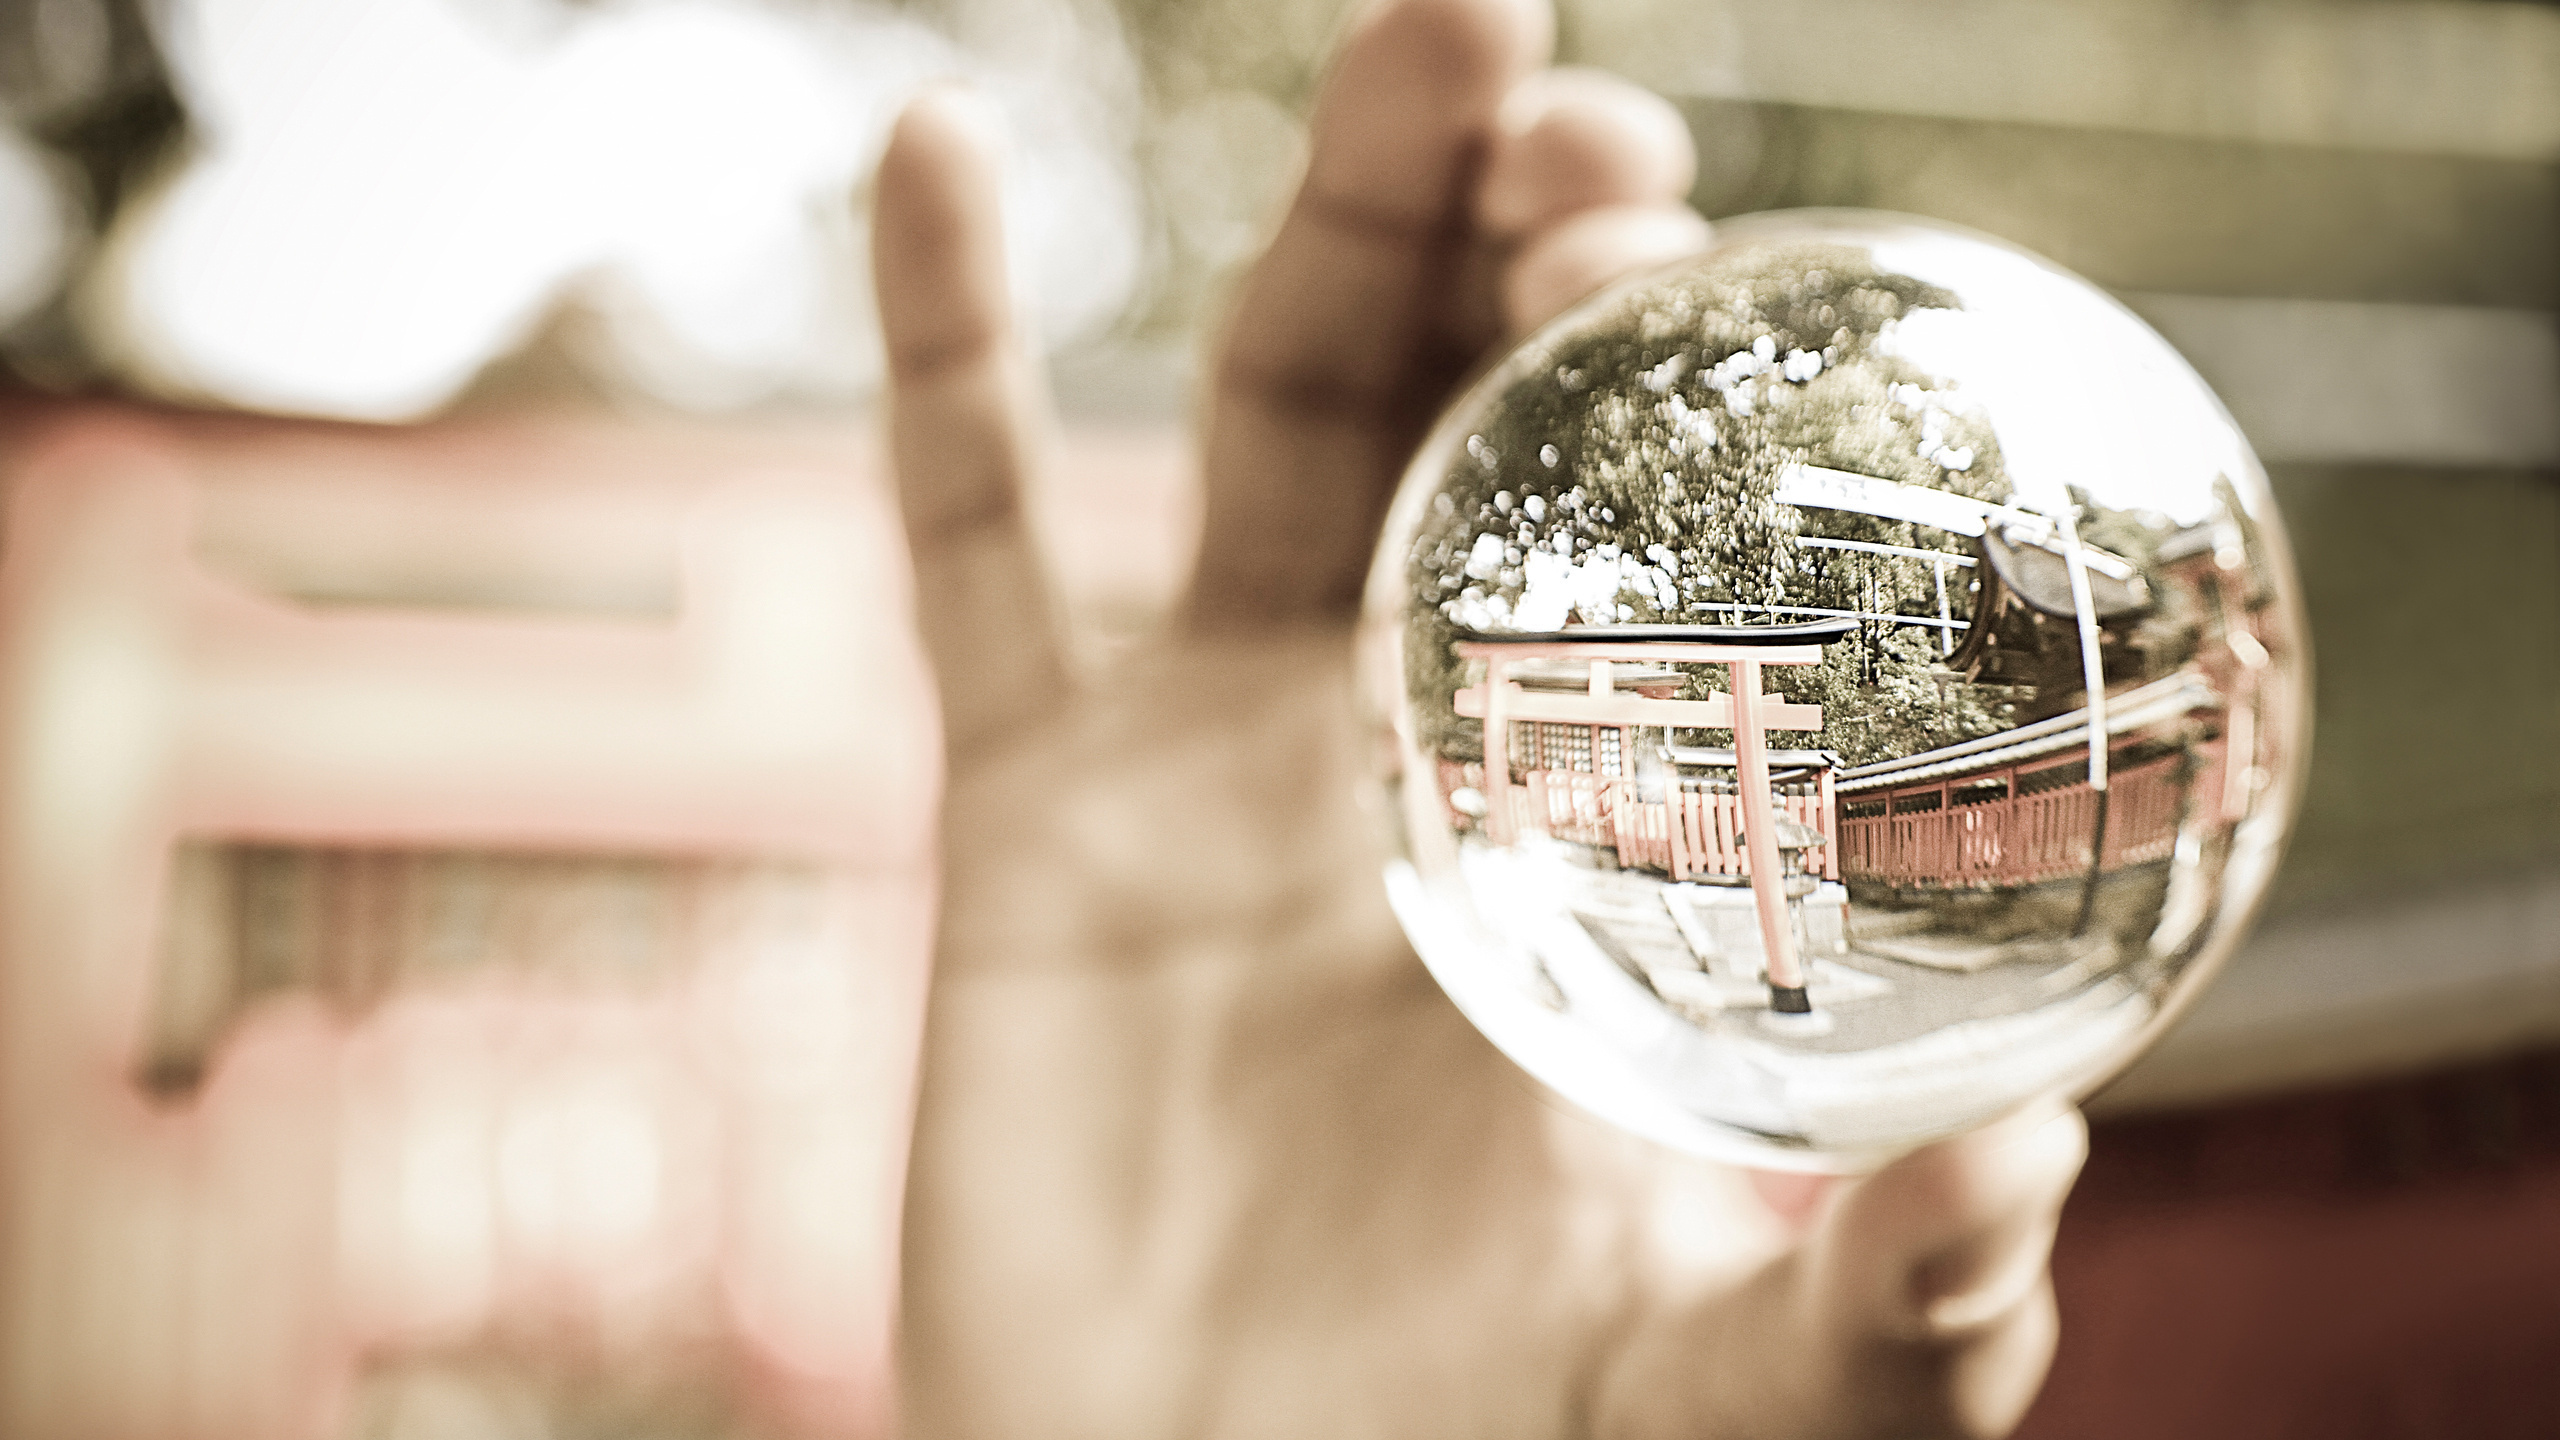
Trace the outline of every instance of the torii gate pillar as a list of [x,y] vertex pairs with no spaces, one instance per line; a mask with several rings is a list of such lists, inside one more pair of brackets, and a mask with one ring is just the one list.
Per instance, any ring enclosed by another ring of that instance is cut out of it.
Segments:
[[[1487,662],[1482,689],[1458,693],[1458,713],[1483,720],[1488,834],[1499,844],[1514,840],[1507,730],[1517,708],[1524,718],[1562,719],[1574,723],[1640,723],[1733,730],[1749,880],[1760,930],[1773,1012],[1810,1014],[1804,965],[1797,950],[1776,834],[1777,809],[1769,783],[1766,732],[1768,728],[1821,729],[1819,707],[1787,704],[1762,694],[1761,673],[1764,665],[1818,665],[1822,643],[1847,631],[1847,624],[1795,627],[1777,644],[1754,634],[1746,644],[1725,627],[1680,627],[1681,635],[1639,636],[1624,630],[1594,628],[1587,639],[1569,632],[1459,643],[1458,654]],[[1730,696],[1692,702],[1611,694],[1602,664],[1612,660],[1722,663],[1730,675]],[[1507,671],[1512,660],[1568,657],[1595,662],[1592,690],[1588,696],[1515,697]]]

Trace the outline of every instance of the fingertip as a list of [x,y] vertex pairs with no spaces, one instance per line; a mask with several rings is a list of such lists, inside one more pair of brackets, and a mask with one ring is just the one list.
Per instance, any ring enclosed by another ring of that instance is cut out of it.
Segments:
[[1314,109],[1307,186],[1310,192],[1401,224],[1439,223],[1451,211],[1466,158],[1487,138],[1501,103],[1520,79],[1544,61],[1552,45],[1553,17],[1545,0],[1384,0],[1354,20]]
[[1670,102],[1618,76],[1587,68],[1563,67],[1534,74],[1513,87],[1499,110],[1492,149],[1476,199],[1478,222],[1494,235],[1520,235],[1590,207],[1679,201],[1686,197],[1695,178],[1696,152],[1687,123]]
[[991,175],[1000,166],[1007,136],[1002,111],[986,96],[965,84],[948,80],[925,87],[909,100],[892,125],[878,167],[878,183],[884,199],[907,199],[914,190],[947,203],[956,183]]
[[1832,1213],[1826,1269],[1838,1276],[1865,1275],[1884,1287],[1865,1296],[1870,1324],[1915,1339],[1952,1340],[2000,1323],[2031,1302],[2043,1283],[2058,1214],[2087,1154],[2086,1124],[2075,1109],[2027,1111],[1904,1157],[1851,1188]]
[[875,289],[893,377],[924,370],[985,345],[1010,325],[998,182],[1006,132],[1002,113],[988,97],[959,84],[940,84],[924,90],[907,105],[893,125],[876,174],[872,220]]
[[1552,51],[1555,18],[1549,0],[1379,0],[1355,15],[1341,53],[1345,64],[1373,55],[1403,64],[1433,68],[1453,76],[1518,75],[1543,62]]
[[2047,1263],[2059,1209],[2085,1152],[2085,1129],[2077,1113],[2042,1107],[1909,1154],[1859,1179],[1834,1182],[1820,1203],[1807,1241],[1722,1298],[1621,1346],[1599,1386],[1594,1412],[1619,1432],[1658,1435],[1717,1433],[1989,1437],[2010,1434],[2035,1398],[2054,1354],[2059,1322]]
[[1924,1248],[1933,1232],[1945,1242],[1958,1242],[2027,1210],[2059,1207],[2086,1156],[2086,1123],[2076,1109],[2039,1108],[2017,1112],[1980,1129],[1925,1148],[1892,1163],[1865,1182],[1876,1202],[1900,1208],[1915,1244]]
[[1801,1233],[1814,1222],[1819,1205],[1839,1186],[1839,1177],[1820,1174],[1753,1170],[1746,1173],[1752,1189],[1764,1207],[1792,1233]]
[[1500,288],[1504,322],[1515,334],[1534,329],[1584,297],[1628,274],[1694,254],[1708,243],[1711,232],[1706,221],[1683,205],[1651,204],[1607,207],[1583,211],[1528,240],[1511,259]]
[[1936,1143],[1897,1159],[1868,1178],[1867,1185],[1899,1196],[1909,1203],[1929,1203],[1952,1225],[1961,1225],[1974,1216],[2000,1210],[2028,1196],[2067,1187],[2086,1152],[2086,1125],[2076,1108],[2037,1107],[2018,1111],[1973,1131]]
[[2050,1104],[2028,1107],[1952,1143],[1985,1151],[1985,1163],[2006,1169],[2021,1185],[2049,1192],[2057,1203],[2075,1180],[2088,1154],[2088,1130],[2084,1115],[2077,1107]]

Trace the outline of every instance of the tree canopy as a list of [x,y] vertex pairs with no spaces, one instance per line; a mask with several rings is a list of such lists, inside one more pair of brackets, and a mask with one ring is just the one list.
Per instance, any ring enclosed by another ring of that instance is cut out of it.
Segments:
[[[1917,309],[1960,309],[1953,293],[1878,267],[1860,246],[1806,243],[1740,248],[1636,292],[1547,347],[1485,410],[1414,536],[1408,564],[1414,616],[1408,656],[1414,698],[1447,750],[1472,751],[1474,725],[1451,716],[1447,699],[1463,680],[1449,643],[1463,630],[1552,630],[1573,623],[1683,622],[1782,623],[1822,609],[1937,619],[1942,601],[1959,622],[1970,612],[1969,569],[1902,556],[1802,543],[1813,538],[1964,555],[1957,537],[1916,523],[1778,502],[1787,467],[1803,463],[2005,503],[2010,490],[1993,430],[1954,387],[1891,350],[1891,327]],[[1855,761],[1909,751],[2001,727],[1979,698],[1949,692],[1931,673],[1944,647],[1931,627],[1872,620],[1812,672],[1786,672],[1789,693],[1827,706],[1826,742]]]

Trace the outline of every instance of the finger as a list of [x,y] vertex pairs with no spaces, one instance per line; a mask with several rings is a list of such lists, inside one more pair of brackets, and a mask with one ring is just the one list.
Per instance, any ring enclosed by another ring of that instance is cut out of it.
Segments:
[[2086,1131],[2076,1112],[2016,1119],[1920,1152],[1828,1196],[1809,1243],[1732,1292],[1641,1319],[1601,1373],[1595,1401],[1595,1434],[1636,1437],[1718,1434],[1918,1440],[2006,1435],[2032,1400],[2051,1358],[2056,1326],[2046,1265],[2061,1205],[2085,1155]]
[[1066,666],[1046,570],[1027,518],[1023,491],[1049,443],[1052,424],[1040,379],[1013,326],[1004,261],[997,186],[996,119],[979,101],[943,90],[917,100],[897,122],[877,173],[873,230],[874,274],[888,365],[891,450],[917,585],[919,630],[939,676],[949,752],[957,759],[1054,706],[1066,683]]
[[2086,1128],[2077,1112],[2023,1115],[1908,1157],[1842,1192],[1809,1253],[1807,1284],[1821,1344],[1841,1371],[1897,1376],[1899,1396],[1888,1387],[1844,1408],[1873,1433],[1907,1433],[1875,1428],[1880,1421],[1934,1425],[1936,1434],[2007,1434],[2041,1385],[2055,1333],[2047,1266],[2061,1207],[2086,1155]]
[[1499,284],[1504,323],[1515,335],[1536,328],[1594,291],[1625,276],[1696,253],[1707,244],[1711,231],[1706,221],[1682,204],[1654,203],[1582,211],[1527,240],[1512,257]]
[[1195,624],[1344,611],[1353,605],[1389,488],[1439,398],[1473,358],[1462,338],[1451,335],[1453,274],[1471,234],[1467,199],[1503,96],[1545,54],[1550,20],[1536,0],[1389,0],[1356,25],[1315,108],[1307,176],[1271,247],[1241,289],[1214,379],[1207,453],[1210,485],[1191,613]]
[[1564,68],[1533,76],[1516,87],[1503,104],[1475,205],[1478,222],[1490,235],[1521,236],[1587,209],[1685,200],[1694,179],[1696,156],[1688,125],[1670,102],[1623,79],[1596,70]]
[[1839,1184],[1834,1176],[1755,1170],[1747,1173],[1751,1188],[1769,1211],[1791,1232],[1799,1234],[1809,1228],[1821,1204]]

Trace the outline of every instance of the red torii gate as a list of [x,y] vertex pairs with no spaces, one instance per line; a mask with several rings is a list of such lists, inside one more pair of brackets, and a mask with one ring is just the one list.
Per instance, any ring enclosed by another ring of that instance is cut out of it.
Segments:
[[[1514,720],[1596,725],[1731,729],[1735,737],[1737,787],[1744,818],[1748,873],[1763,942],[1774,1012],[1810,1013],[1804,969],[1795,949],[1783,883],[1767,757],[1767,729],[1818,731],[1824,723],[1820,706],[1787,703],[1761,691],[1762,666],[1819,664],[1823,645],[1852,633],[1854,621],[1834,620],[1810,624],[1757,626],[1689,625],[1595,626],[1554,632],[1477,634],[1454,647],[1460,657],[1486,663],[1485,681],[1456,693],[1456,714],[1483,720],[1488,833],[1499,844],[1513,841],[1507,727]],[[1714,663],[1728,667],[1729,692],[1703,700],[1678,700],[1617,692],[1611,682],[1611,662]],[[1587,694],[1527,691],[1507,675],[1514,663],[1541,659],[1584,660],[1592,665]]]

